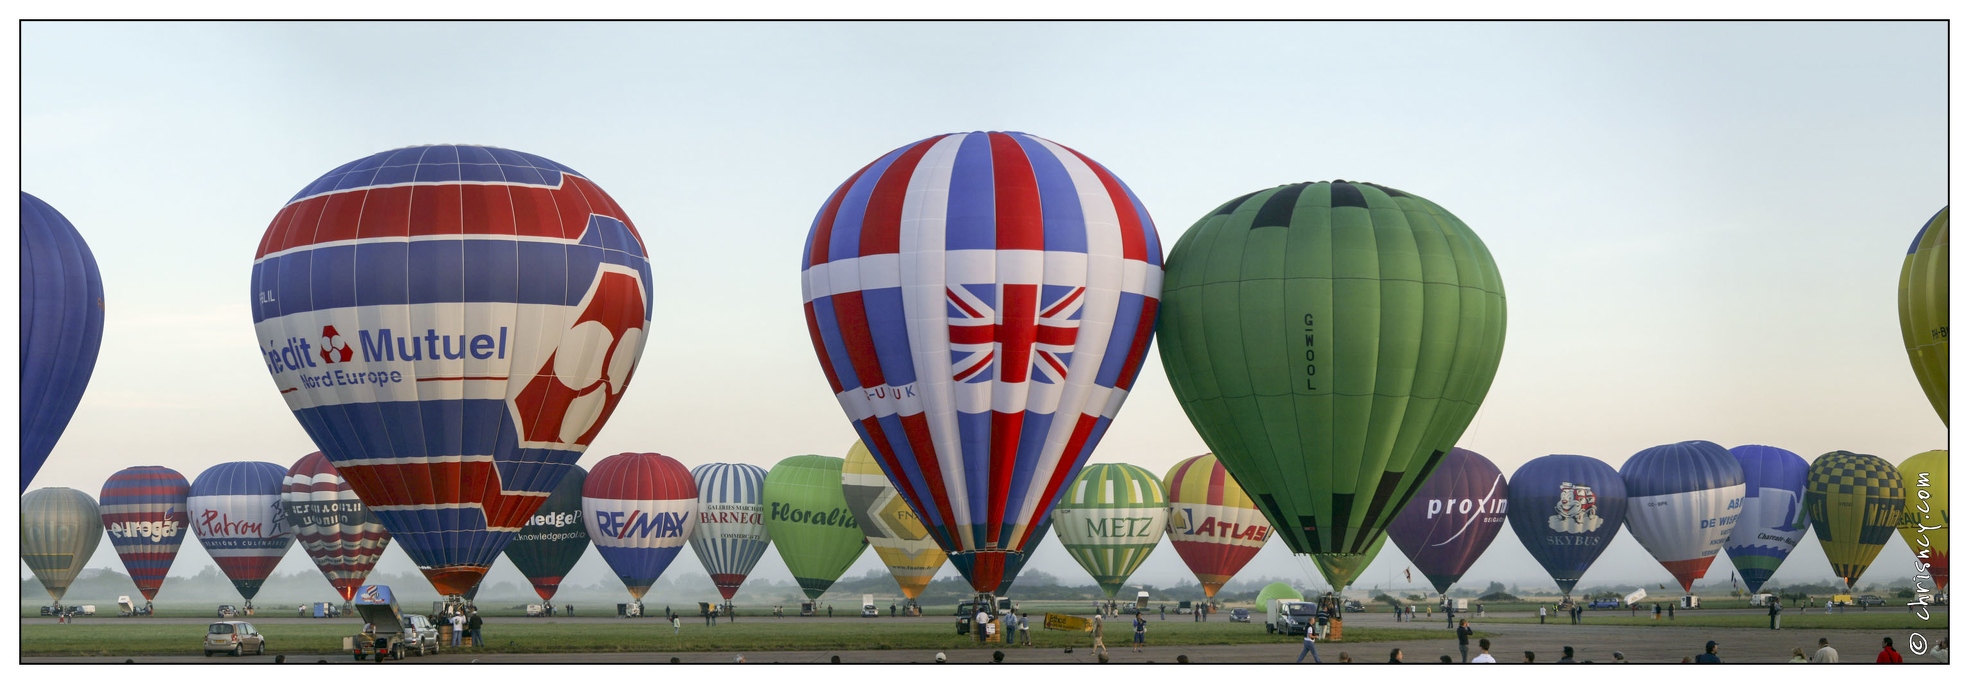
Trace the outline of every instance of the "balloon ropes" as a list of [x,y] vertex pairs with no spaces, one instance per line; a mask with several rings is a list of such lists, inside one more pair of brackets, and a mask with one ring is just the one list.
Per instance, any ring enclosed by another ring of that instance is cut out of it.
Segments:
[[104,295],[100,274],[91,250],[73,225],[49,204],[22,191],[20,221],[21,372],[20,379],[20,486],[23,493],[46,461],[72,417],[90,379],[98,357],[104,322]]
[[274,217],[257,248],[252,273],[252,311],[264,364],[299,423],[441,595],[460,597],[475,584],[596,437],[623,396],[641,352],[650,321],[650,272],[646,249],[626,213],[597,185],[572,169],[539,156],[493,147],[438,145],[390,150],[342,165],[302,189]]
[[1502,284],[1492,256],[1473,230],[1441,207],[1414,194],[1366,183],[1336,181],[1287,185],[1238,196],[1196,222],[1170,252],[1159,331],[1162,361],[1176,395],[1205,442],[1262,509],[1294,554],[1313,554],[1322,568],[1360,568],[1390,522],[1462,435],[1491,385],[1503,347],[1506,309]]
[[1161,248],[1152,220],[1114,173],[1078,152],[1036,136],[1010,131],[938,135],[895,149],[855,173],[838,187],[816,214],[802,257],[805,314],[814,349],[831,388],[862,441],[871,447],[883,471],[976,591],[989,594],[1008,582],[1046,525],[1064,487],[1077,475],[1127,396],[1150,344],[1161,288]]

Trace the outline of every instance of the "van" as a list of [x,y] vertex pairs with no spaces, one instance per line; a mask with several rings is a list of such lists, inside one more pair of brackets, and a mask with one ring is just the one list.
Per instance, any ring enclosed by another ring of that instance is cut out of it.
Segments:
[[879,617],[879,611],[875,605],[874,596],[871,594],[864,594],[862,602],[862,617]]
[[1288,599],[1274,599],[1267,605],[1267,632],[1290,635],[1303,634],[1312,627],[1319,611],[1316,603],[1305,601],[1296,601]]

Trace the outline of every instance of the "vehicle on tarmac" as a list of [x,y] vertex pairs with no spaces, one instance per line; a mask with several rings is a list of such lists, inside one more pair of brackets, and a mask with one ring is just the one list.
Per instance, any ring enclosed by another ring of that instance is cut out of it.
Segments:
[[1619,600],[1615,599],[1601,599],[1590,602],[1586,607],[1591,610],[1611,610],[1619,608],[1621,604]]
[[1344,612],[1351,613],[1365,613],[1365,606],[1358,600],[1349,599],[1344,601],[1342,608]]
[[217,616],[223,618],[234,617],[240,613],[239,609],[235,606],[231,604],[221,604],[217,610]]
[[242,621],[223,621],[210,623],[203,644],[204,652],[207,657],[220,653],[228,653],[236,658],[249,652],[255,655],[263,655],[266,650],[266,640],[251,623]]
[[1304,634],[1314,622],[1319,612],[1318,606],[1315,602],[1274,599],[1267,607],[1267,632],[1290,635]]
[[861,613],[862,617],[879,617],[880,613],[876,605],[872,594],[864,594],[862,602],[862,609]]
[[423,614],[403,615],[389,587],[382,585],[365,585],[358,588],[354,600],[355,608],[365,624],[362,632],[355,636],[344,638],[344,649],[352,652],[356,660],[374,659],[378,664],[387,659],[401,660],[413,652],[419,656],[441,651],[437,630]]
[[1865,606],[1882,606],[1886,605],[1886,601],[1882,597],[1875,595],[1862,595],[1855,599],[1856,605]]
[[1230,622],[1238,622],[1249,623],[1251,619],[1250,611],[1243,608],[1232,609],[1229,618]]

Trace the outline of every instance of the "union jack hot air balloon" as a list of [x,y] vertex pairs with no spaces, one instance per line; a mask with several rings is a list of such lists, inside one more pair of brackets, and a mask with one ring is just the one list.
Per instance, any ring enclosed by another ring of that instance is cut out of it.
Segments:
[[317,451],[305,456],[288,470],[283,482],[281,497],[289,525],[294,529],[296,539],[345,601],[351,600],[389,544],[389,534],[323,454]]
[[178,471],[160,466],[136,466],[118,471],[106,481],[101,492],[99,507],[103,523],[111,542],[141,594],[149,601],[155,599],[178,552],[189,526],[188,503],[190,484]]
[[858,435],[873,450],[882,469],[975,590],[990,593],[1020,564],[1066,486],[1077,475],[1129,393],[1154,330],[1162,276],[1162,250],[1150,216],[1125,185],[1102,165],[1062,145],[1024,133],[976,132],[934,136],[896,149],[856,172],[827,199],[814,220],[802,257],[805,310],[811,341],[830,386]]
[[597,185],[571,168],[538,156],[492,147],[436,145],[386,151],[340,166],[302,189],[278,212],[258,246],[252,273],[252,309],[264,364],[302,427],[442,595],[461,596],[474,586],[606,423],[633,376],[650,320],[650,270],[645,247],[625,212]]

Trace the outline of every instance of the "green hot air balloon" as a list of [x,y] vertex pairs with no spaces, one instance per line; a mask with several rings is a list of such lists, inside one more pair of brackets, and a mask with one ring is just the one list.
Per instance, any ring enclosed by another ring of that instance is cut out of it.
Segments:
[[1302,564],[1312,566],[1334,591],[1340,591],[1351,585],[1378,554],[1387,541],[1385,534],[1374,542],[1365,554],[1320,554],[1309,557],[1299,557]]
[[1948,217],[1948,208],[1944,207],[1923,226],[1905,256],[1899,282],[1898,310],[1905,347],[1920,385],[1944,424],[1948,424]]
[[96,502],[88,494],[67,487],[53,487],[34,490],[22,496],[21,511],[21,557],[57,605],[99,545],[104,529]]
[[1158,334],[1162,362],[1181,405],[1205,442],[1264,512],[1292,552],[1313,555],[1324,565],[1362,567],[1392,519],[1463,433],[1490,387],[1503,348],[1506,306],[1500,276],[1486,246],[1462,221],[1427,199],[1373,184],[1333,181],[1282,186],[1233,199],[1190,227],[1168,258]]
[[1163,537],[1169,513],[1169,507],[1162,482],[1149,470],[1128,464],[1089,464],[1069,487],[1053,512],[1054,529],[1068,552],[1096,581],[1109,598],[1114,598],[1127,579],[1146,559]]
[[782,460],[767,473],[763,486],[763,498],[767,506],[766,527],[774,546],[807,596],[812,599],[818,599],[863,552],[868,543],[844,495],[842,473],[845,459],[818,455],[801,455]]
[[1894,465],[1876,456],[1834,450],[1815,459],[1808,470],[1805,498],[1805,506],[1815,532],[1835,573],[1851,588],[1868,568],[1886,543],[1894,537],[1905,505],[1904,482]]
[[1272,600],[1301,601],[1305,600],[1300,591],[1283,582],[1276,582],[1267,585],[1261,589],[1256,598],[1256,605],[1261,609],[1267,608]]

